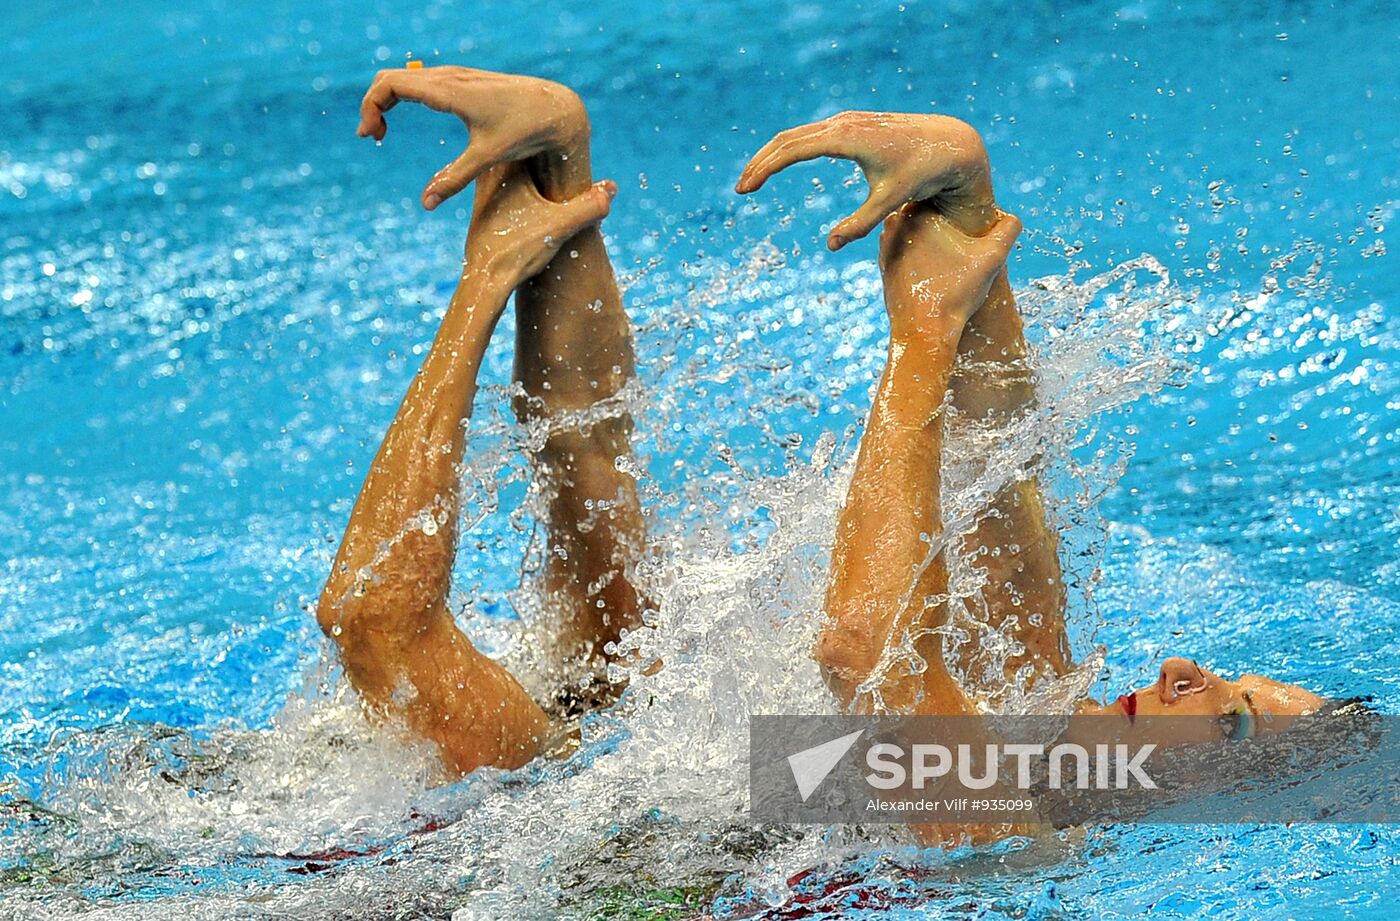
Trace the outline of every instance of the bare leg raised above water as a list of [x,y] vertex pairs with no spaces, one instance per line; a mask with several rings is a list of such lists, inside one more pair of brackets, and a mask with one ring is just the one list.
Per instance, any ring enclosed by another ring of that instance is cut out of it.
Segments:
[[[944,416],[953,366],[963,329],[1000,273],[1020,223],[983,210],[973,195],[957,193],[985,171],[985,155],[970,128],[952,119],[848,113],[818,124],[783,132],[754,156],[737,185],[741,194],[758,189],[769,176],[791,164],[824,155],[857,158],[871,183],[870,199],[853,216],[835,225],[827,243],[836,250],[887,220],[880,247],[885,299],[891,326],[890,354],[861,444],[853,481],[839,518],[826,603],[826,619],[816,652],[839,699],[856,709],[951,714],[972,712],[971,704],[945,665],[939,628],[948,621],[946,549],[939,502]],[[929,200],[945,194],[972,218],[991,223],[992,231],[977,239],[960,232]],[[925,175],[917,181],[900,165],[912,159],[921,164]]]
[[[523,421],[544,420],[551,429],[537,459],[551,496],[547,517],[545,586],[552,602],[565,612],[560,645],[568,656],[598,662],[606,645],[640,624],[642,601],[632,584],[631,569],[645,538],[635,481],[618,463],[630,455],[631,416],[619,405],[597,414],[598,405],[614,399],[635,371],[631,330],[599,229],[593,225],[563,241],[551,263],[517,290],[516,377],[526,393],[515,409]],[[459,116],[472,132],[465,154],[438,173],[423,191],[423,204],[431,209],[466,186],[483,168],[502,161],[523,161],[545,198],[559,202],[586,191],[591,183],[590,126],[582,100],[568,88],[550,81],[458,67],[434,67],[415,71],[392,70],[379,73],[362,106],[361,134],[382,138],[386,129],[383,114],[400,100],[416,101]],[[586,424],[569,421],[569,415],[589,417]]]
[[972,707],[944,663],[940,628],[948,621],[948,576],[939,493],[947,393],[959,340],[970,316],[980,306],[1020,230],[1019,220],[1005,215],[981,238],[968,238],[927,205],[908,204],[888,220],[881,238],[881,268],[891,328],[889,357],[862,440],[850,490],[839,517],[826,603],[827,618],[816,653],[839,696],[858,709],[937,714],[972,713]]
[[461,279],[429,353],[390,426],[359,495],[318,607],[318,623],[337,642],[348,678],[374,711],[403,720],[412,731],[435,742],[447,766],[463,774],[483,765],[517,767],[534,756],[544,740],[548,722],[540,708],[502,667],[476,650],[454,622],[447,603],[456,544],[459,503],[459,469],[478,371],[490,336],[514,287],[542,269],[564,240],[606,215],[615,188],[600,183],[560,205],[542,200],[521,166],[497,168],[480,177]]
[[[860,209],[834,227],[827,243],[835,250],[864,235],[896,209],[911,201],[942,215],[960,232],[974,237],[986,234],[998,221],[985,149],[974,128],[947,116],[849,111],[821,122],[784,131],[752,158],[737,186],[740,193],[756,190],[774,173],[794,163],[825,156],[856,160],[870,183],[870,195]],[[1054,533],[1044,520],[1037,482],[1030,479],[1006,486],[966,540],[962,549],[987,575],[980,614],[992,629],[1007,629],[1021,649],[1007,665],[1008,674],[1026,667],[1037,673],[1063,674],[1069,663],[1063,623],[1063,588]],[[1005,268],[1000,268],[983,301],[970,316],[956,345],[959,358],[974,365],[974,373],[951,377],[951,405],[961,416],[999,422],[1027,408],[1034,399],[1034,384],[1024,364],[1026,349]],[[924,459],[939,464],[937,453]]]
[[[977,712],[944,661],[942,629],[950,619],[947,558],[949,536],[944,533],[940,497],[944,425],[949,405],[949,388],[961,338],[1003,267],[1021,226],[1017,218],[1000,214],[981,237],[967,236],[928,203],[910,201],[888,216],[880,241],[880,264],[890,328],[889,356],[861,442],[851,486],[839,515],[826,600],[826,618],[814,653],[839,701],[854,711],[934,715],[970,715]],[[924,824],[913,828],[924,843],[944,845],[967,839],[983,841],[1013,833],[1011,826]]]
[[[769,176],[791,164],[824,156],[856,160],[870,183],[869,199],[851,216],[835,225],[827,243],[835,250],[866,233],[907,201],[945,216],[952,227],[974,238],[996,233],[997,222],[986,152],[973,128],[945,116],[850,112],[781,133],[753,157],[737,185],[741,194],[759,188]],[[1064,674],[1071,664],[1064,622],[1065,595],[1055,532],[1047,519],[1036,478],[1030,477],[1004,486],[961,547],[963,553],[987,574],[980,613],[990,627],[1008,633],[1021,648],[1007,663],[1007,677],[1025,669],[1032,677]],[[950,376],[950,404],[965,419],[997,424],[1010,420],[1034,406],[1034,377],[1025,363],[1027,348],[1006,273],[1001,268],[963,328],[956,349],[969,373]],[[1164,663],[1157,685],[1139,691],[1106,708],[1084,703],[1085,711],[1231,714],[1252,706],[1265,713],[1292,714],[1307,712],[1321,705],[1321,698],[1297,687],[1250,675],[1234,683],[1210,673],[1189,660],[1174,658]],[[832,616],[818,650],[819,658],[831,658],[831,649],[861,649],[861,666],[891,638],[867,629],[880,618],[873,610],[864,619]],[[833,569],[833,592],[843,555],[860,545],[839,534]],[[943,572],[926,573],[931,584],[916,586],[915,597],[947,583]],[[925,462],[937,467],[939,444],[928,443]],[[898,280],[885,262],[886,299]],[[914,263],[914,275],[938,271],[938,265]],[[867,553],[884,553],[882,546],[871,540],[865,544]],[[891,387],[893,359],[880,393]],[[843,516],[843,528],[856,494],[855,486]],[[960,712],[949,694],[947,712]],[[878,397],[872,427],[882,402]]]
[[[632,415],[621,404],[608,408],[597,421],[583,425],[560,423],[565,414],[587,415],[601,403],[616,401],[622,388],[633,378],[635,362],[631,327],[599,227],[587,227],[568,241],[543,271],[523,284],[517,291],[516,377],[526,393],[516,410],[523,420],[544,419],[552,427],[539,458],[553,491],[548,520],[546,589],[567,614],[560,640],[566,653],[597,661],[609,658],[603,648],[640,624],[643,602],[632,583],[631,566],[641,552],[645,537],[635,479],[618,464],[631,456]],[[529,163],[544,197],[561,202],[592,182],[586,129],[583,142],[567,151],[543,153]]]

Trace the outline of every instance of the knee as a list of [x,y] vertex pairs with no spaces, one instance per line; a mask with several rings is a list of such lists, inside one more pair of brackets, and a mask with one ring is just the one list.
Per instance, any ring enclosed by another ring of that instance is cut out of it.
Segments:
[[828,677],[829,682],[834,678],[843,686],[854,687],[862,683],[874,672],[882,653],[881,644],[867,632],[854,629],[834,617],[824,625],[813,650],[813,656]]

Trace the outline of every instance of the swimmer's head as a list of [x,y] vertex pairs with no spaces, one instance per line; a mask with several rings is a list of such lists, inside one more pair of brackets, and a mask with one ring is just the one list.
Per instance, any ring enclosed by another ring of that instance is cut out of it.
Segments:
[[1091,705],[1080,710],[1082,715],[1121,715],[1134,722],[1141,717],[1174,716],[1210,717],[1215,719],[1183,722],[1171,731],[1182,733],[1182,737],[1171,741],[1218,741],[1222,736],[1238,738],[1286,727],[1289,718],[1313,713],[1324,705],[1325,699],[1302,688],[1256,675],[1246,675],[1234,681],[1218,676],[1188,658],[1172,657],[1163,662],[1156,683],[1122,696],[1107,706]]

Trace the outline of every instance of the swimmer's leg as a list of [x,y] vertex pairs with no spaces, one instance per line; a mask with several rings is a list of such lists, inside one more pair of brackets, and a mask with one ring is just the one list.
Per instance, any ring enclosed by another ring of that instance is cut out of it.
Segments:
[[[640,622],[641,603],[632,584],[631,569],[644,535],[634,479],[616,468],[629,454],[630,416],[606,405],[633,375],[632,336],[600,234],[594,229],[571,235],[547,270],[518,291],[517,377],[528,395],[516,408],[526,420],[547,420],[555,430],[536,458],[552,500],[546,515],[546,589],[566,614],[562,646],[595,662],[603,646]],[[381,71],[362,101],[360,135],[382,139],[387,129],[384,114],[406,100],[459,116],[470,128],[470,142],[465,153],[442,169],[424,189],[423,202],[430,210],[459,192],[491,164],[524,161],[544,197],[557,203],[586,192],[591,182],[590,125],[582,100],[564,85],[537,78],[450,66]],[[585,410],[602,420],[580,425],[563,417],[567,410]]]
[[[748,164],[736,188],[741,193],[753,192],[775,173],[795,163],[823,156],[855,160],[871,184],[866,204],[834,228],[827,244],[835,250],[866,234],[887,215],[908,201],[925,201],[963,232],[974,237],[987,233],[998,220],[986,147],[972,126],[946,116],[872,112],[844,112],[821,122],[784,131],[762,148]],[[1052,531],[1044,525],[1038,486],[1031,480],[1012,485],[994,500],[993,513],[972,536],[968,549],[987,547],[974,561],[987,567],[989,587],[980,618],[1005,627],[1024,650],[1013,657],[1011,670],[1029,666],[1037,672],[1063,673],[1069,660],[1063,630],[1063,590]],[[996,421],[1023,411],[1034,397],[1034,384],[1019,362],[1026,349],[1005,271],[999,273],[984,307],[972,316],[959,347],[961,363],[976,362],[976,376],[954,375],[952,404],[961,416]]]
[[416,733],[436,741],[447,763],[463,774],[483,765],[519,766],[535,755],[547,722],[542,711],[502,667],[475,649],[457,627],[447,605],[456,544],[459,500],[459,472],[477,375],[493,325],[480,318],[493,316],[488,301],[510,294],[482,289],[463,277],[431,349],[382,442],[358,498],[318,609],[318,621],[338,644],[347,677],[373,709],[402,716]]
[[[545,588],[551,603],[564,614],[558,643],[566,660],[597,665],[614,658],[604,648],[640,625],[644,602],[633,583],[633,569],[646,537],[635,481],[630,471],[632,418],[618,396],[634,374],[634,353],[631,327],[599,228],[589,227],[566,242],[546,268],[517,291],[516,377],[526,394],[516,405],[521,420],[546,420],[552,429],[537,458],[550,495],[547,520]],[[592,181],[587,141],[567,158],[540,155],[529,163],[543,196],[558,201],[577,194]]]
[[456,626],[447,603],[457,538],[460,462],[479,369],[491,333],[512,290],[541,268],[562,241],[606,214],[611,195],[606,187],[595,187],[560,205],[542,201],[521,167],[497,168],[478,180],[475,209],[463,275],[429,353],[384,438],[359,495],[317,610],[319,625],[337,642],[348,678],[374,710],[401,718],[417,733],[435,742],[449,767],[464,773],[484,765],[515,767],[527,762],[540,748],[548,724],[544,713],[505,669],[476,650]]
[[940,629],[948,619],[946,554],[939,501],[944,409],[958,343],[969,316],[982,304],[1021,226],[1013,217],[1003,217],[983,237],[971,238],[958,231],[931,206],[910,203],[889,219],[881,239],[881,268],[891,326],[890,354],[861,443],[853,480],[839,517],[826,603],[826,619],[815,653],[841,703],[859,711],[965,714],[973,709],[944,662]]
[[[1034,476],[1009,484],[994,500],[961,547],[965,559],[986,572],[981,609],[973,612],[995,630],[1004,630],[1019,647],[1006,662],[1006,678],[1028,671],[1027,677],[1062,676],[1072,665],[1065,625],[1065,588],[1059,559],[1057,534],[1047,521],[1039,483]],[[983,306],[970,318],[959,344],[959,363],[966,369],[952,377],[951,404],[961,419],[992,426],[1003,424],[1032,409],[1035,401],[1035,378],[1026,363],[1028,348],[1005,269],[997,277]],[[965,654],[976,655],[977,641],[965,646]]]

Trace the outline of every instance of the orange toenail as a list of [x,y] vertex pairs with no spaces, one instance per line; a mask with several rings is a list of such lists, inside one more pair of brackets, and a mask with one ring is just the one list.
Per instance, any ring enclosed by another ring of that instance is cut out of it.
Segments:
[[407,69],[422,69],[424,65],[421,60],[409,60],[406,65]]

